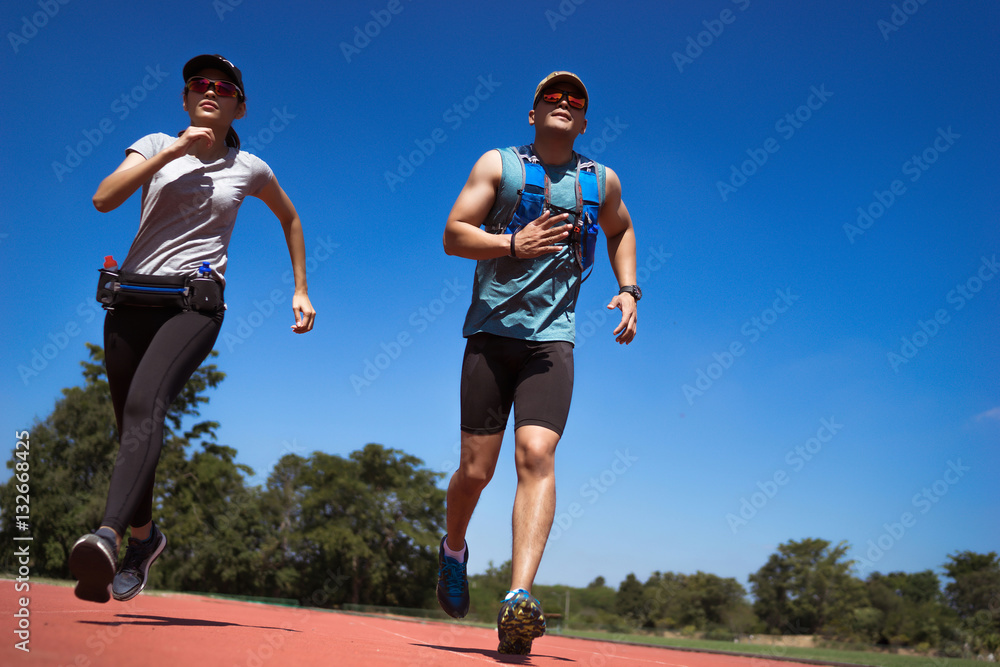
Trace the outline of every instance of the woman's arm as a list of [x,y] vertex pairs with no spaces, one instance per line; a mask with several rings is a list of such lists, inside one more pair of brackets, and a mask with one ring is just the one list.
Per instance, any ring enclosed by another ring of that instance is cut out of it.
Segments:
[[282,226],[292,263],[295,285],[292,306],[296,321],[291,328],[295,333],[305,333],[312,329],[316,314],[309,299],[306,275],[306,260],[304,239],[300,219],[291,201],[273,176],[257,195],[277,217]]
[[134,151],[128,153],[124,161],[107,177],[102,181],[93,197],[93,204],[99,212],[108,212],[114,210],[123,203],[137,190],[152,178],[164,165],[185,154],[192,145],[198,141],[206,141],[210,147],[215,140],[213,131],[208,127],[188,127],[177,140],[149,159]]

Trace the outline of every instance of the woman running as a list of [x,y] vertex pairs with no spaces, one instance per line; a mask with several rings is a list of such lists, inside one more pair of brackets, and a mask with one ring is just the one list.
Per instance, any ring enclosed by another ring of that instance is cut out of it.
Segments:
[[[77,582],[75,596],[89,601],[130,600],[144,589],[150,565],[166,547],[166,537],[152,521],[154,474],[161,452],[164,421],[169,406],[213,348],[222,324],[225,306],[222,299],[228,246],[240,204],[247,195],[259,197],[281,222],[292,263],[295,285],[292,303],[295,334],[311,331],[316,316],[307,293],[305,248],[300,220],[293,205],[267,165],[257,157],[240,150],[239,139],[231,124],[247,112],[241,71],[220,55],[199,55],[184,65],[183,109],[189,114],[190,126],[176,137],[161,133],[146,135],[127,149],[124,161],[99,185],[92,202],[101,213],[114,210],[142,187],[140,227],[117,277],[105,273],[98,295],[108,309],[104,332],[106,370],[120,438],[120,449],[111,478],[104,518],[98,531],[81,537],[72,547],[68,565]],[[118,568],[117,557],[127,525],[132,529],[123,563]]]

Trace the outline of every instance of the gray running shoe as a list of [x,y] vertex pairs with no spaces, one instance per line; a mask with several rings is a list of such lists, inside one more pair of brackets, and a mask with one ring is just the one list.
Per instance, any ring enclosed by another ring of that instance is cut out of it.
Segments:
[[100,528],[96,532],[83,536],[74,543],[69,558],[69,567],[73,576],[78,582],[75,588],[75,595],[81,599],[101,603],[107,602],[111,596],[111,586],[115,573],[117,562],[117,536],[110,528]]
[[143,541],[133,538],[129,538],[126,553],[121,565],[113,579],[113,595],[116,600],[127,601],[138,595],[145,587],[149,569],[152,564],[165,548],[167,541],[165,536],[154,523],[149,537]]

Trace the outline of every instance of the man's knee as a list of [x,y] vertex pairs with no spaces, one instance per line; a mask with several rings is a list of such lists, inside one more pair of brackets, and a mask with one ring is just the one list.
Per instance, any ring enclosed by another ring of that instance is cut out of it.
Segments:
[[478,492],[485,488],[491,480],[494,472],[494,467],[490,466],[489,467],[479,464],[470,464],[462,463],[457,473],[460,483],[466,490]]
[[555,450],[559,438],[557,434],[546,429],[539,429],[542,432],[519,434],[516,445],[516,466],[519,474],[543,475],[551,474],[554,470]]
[[462,433],[460,467],[456,474],[459,483],[465,490],[477,492],[482,490],[491,480],[495,470],[504,433],[481,435]]

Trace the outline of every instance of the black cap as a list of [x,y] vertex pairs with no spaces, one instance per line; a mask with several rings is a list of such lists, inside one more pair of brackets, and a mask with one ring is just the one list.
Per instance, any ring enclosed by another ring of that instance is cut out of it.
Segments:
[[246,90],[243,83],[241,71],[232,63],[222,56],[217,54],[213,55],[206,54],[197,56],[188,61],[184,66],[182,74],[184,81],[186,82],[200,71],[206,69],[217,69],[226,73],[232,82],[236,84],[245,96]]

